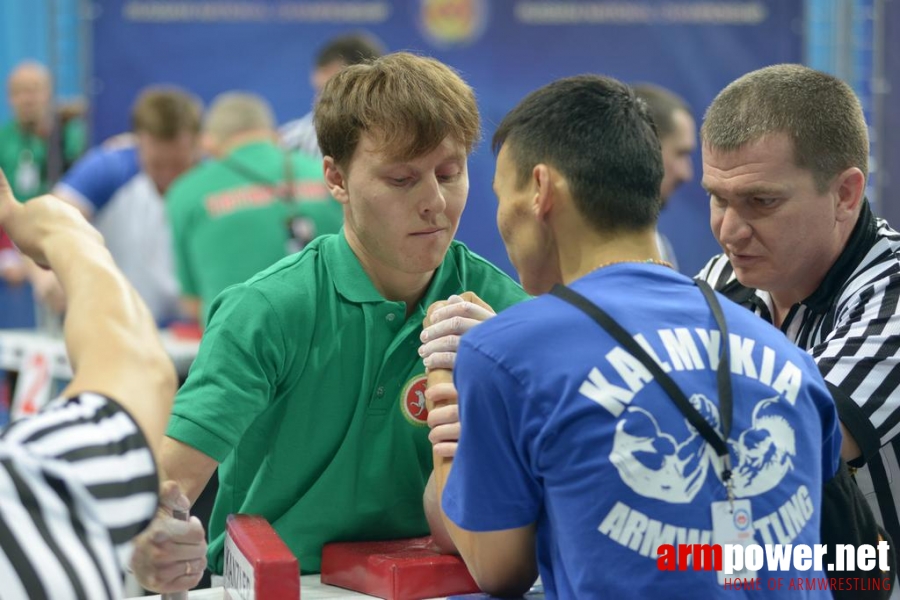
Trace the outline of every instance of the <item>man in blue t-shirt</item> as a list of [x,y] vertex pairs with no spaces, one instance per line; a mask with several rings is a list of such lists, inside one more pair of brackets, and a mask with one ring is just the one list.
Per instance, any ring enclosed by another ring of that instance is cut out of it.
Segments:
[[[132,110],[132,133],[118,136],[87,153],[53,189],[53,194],[77,207],[101,233],[117,265],[148,306],[158,324],[163,325],[179,317],[179,289],[175,272],[171,234],[166,214],[164,195],[172,182],[195,164],[199,156],[200,102],[192,95],[177,88],[151,87],[139,94]],[[31,273],[38,297],[54,311],[59,312],[64,309],[64,299],[54,277],[49,272],[38,271]]]
[[[731,589],[713,572],[659,557],[662,545],[730,544],[744,536],[744,544],[818,544],[822,487],[838,470],[841,440],[834,403],[811,358],[741,307],[705,291],[661,261],[655,241],[662,163],[659,143],[646,110],[625,85],[604,76],[578,76],[557,81],[527,96],[501,123],[494,138],[499,229],[526,291],[545,295],[512,307],[461,337],[452,383],[436,384],[428,390],[437,479],[447,530],[482,589],[498,595],[521,594],[540,574],[548,597],[701,598],[752,594]],[[739,576],[759,580],[768,595],[795,598],[830,598],[830,591],[788,589],[792,577],[823,581],[823,564],[801,571],[788,562],[786,571],[757,570]],[[589,316],[590,305],[598,306],[625,330],[619,339]],[[583,309],[566,300],[562,282],[588,302]],[[781,591],[768,589],[768,577],[784,579]],[[446,415],[458,410],[459,424]],[[676,391],[662,387],[669,377]],[[453,456],[451,469],[440,457]]]

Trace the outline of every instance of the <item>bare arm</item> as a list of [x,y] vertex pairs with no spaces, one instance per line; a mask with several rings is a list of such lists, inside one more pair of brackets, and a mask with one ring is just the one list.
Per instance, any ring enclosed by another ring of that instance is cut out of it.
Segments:
[[197,517],[191,517],[187,523],[173,517],[174,511],[188,511],[203,490],[219,463],[203,453],[172,438],[164,437],[160,451],[160,463],[161,479],[167,480],[161,485],[160,504],[156,517],[148,528],[134,540],[134,551],[131,562],[132,569],[140,584],[148,589],[160,592],[182,591],[194,587],[202,576],[207,563],[206,555],[207,547],[203,526]]
[[[535,555],[536,529],[534,524],[513,529],[479,532],[462,529],[449,519],[440,507],[440,501],[453,464],[453,459],[435,454],[433,478],[435,494],[431,511],[440,515],[443,528],[436,533],[433,525],[432,532],[437,543],[439,536],[448,535],[465,562],[470,572],[482,591],[499,596],[520,596],[528,590],[537,578],[538,573]],[[451,379],[451,371],[437,370],[430,373],[426,396],[430,407],[445,405],[456,401],[456,392]],[[426,489],[426,515],[429,515],[428,493]],[[428,516],[431,525],[434,518],[433,514]]]
[[218,462],[207,455],[182,442],[166,436],[163,439],[160,454],[160,467],[165,479],[174,480],[188,499],[192,506],[209,481],[218,466]]
[[65,341],[75,377],[63,393],[69,396],[84,392],[96,392],[114,399],[129,412],[141,428],[156,455],[169,415],[177,382],[174,368],[161,343],[155,324],[146,307],[115,265],[100,236],[75,209],[51,196],[44,196],[20,205],[13,197],[5,177],[0,174],[0,223],[21,250],[39,265],[51,267],[57,275],[68,298],[68,311],[65,326]]
[[31,260],[26,257],[23,262],[26,274],[33,288],[33,291],[37,299],[56,314],[61,314],[65,311],[66,305],[66,300],[65,293],[58,278],[53,271],[44,269],[40,267]]
[[[435,543],[445,552],[458,551],[476,582],[483,591],[497,596],[520,596],[531,587],[538,575],[535,554],[535,524],[513,529],[483,532],[475,532],[460,528],[442,511],[441,504],[444,489],[452,468],[455,446],[447,436],[458,436],[458,413],[455,409],[457,394],[452,381],[452,371],[443,367],[429,370],[426,398],[432,432],[434,470],[425,490],[424,499],[425,511]],[[436,311],[450,305],[444,312],[453,311],[461,302],[434,303],[429,309],[425,325],[432,333],[439,324],[434,317]],[[460,297],[464,303],[471,304],[478,310],[491,310],[476,296],[468,291]],[[477,323],[494,314],[491,312],[473,320]],[[440,414],[439,424],[432,418]],[[443,364],[450,364],[454,362],[451,358]],[[455,343],[450,354],[455,355]],[[440,429],[445,433],[435,436]]]

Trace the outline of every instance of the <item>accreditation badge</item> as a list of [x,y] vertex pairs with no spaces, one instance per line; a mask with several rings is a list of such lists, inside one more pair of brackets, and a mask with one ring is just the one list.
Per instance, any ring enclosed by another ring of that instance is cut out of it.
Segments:
[[[748,499],[730,501],[712,502],[712,543],[725,549],[727,545],[746,547],[755,543],[751,504]],[[757,571],[747,569],[745,565],[741,565],[742,570],[735,570],[732,574],[726,575],[723,570],[717,570],[718,583],[724,586],[726,578],[733,579],[756,579]]]
[[40,173],[38,167],[34,161],[31,151],[24,150],[20,153],[17,168],[15,174],[15,180],[17,192],[29,196],[35,194],[38,190],[40,183]]

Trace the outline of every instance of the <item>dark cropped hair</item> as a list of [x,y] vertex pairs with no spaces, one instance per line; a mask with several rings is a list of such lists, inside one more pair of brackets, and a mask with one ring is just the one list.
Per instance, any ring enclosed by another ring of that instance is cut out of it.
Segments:
[[651,117],[656,127],[660,140],[664,139],[675,131],[674,115],[676,111],[681,110],[689,114],[691,113],[689,106],[682,97],[667,89],[651,83],[638,83],[631,86],[637,96],[646,103]]
[[577,207],[593,226],[600,231],[636,231],[655,225],[661,207],[659,192],[663,174],[663,166],[660,145],[653,123],[644,105],[627,85],[608,77],[593,75],[582,75],[558,80],[531,93],[503,119],[493,138],[493,150],[498,153],[504,144],[516,166],[518,188],[527,184],[535,165],[542,163],[553,167],[565,177]]
[[384,46],[379,40],[370,34],[362,32],[356,32],[339,36],[332,39],[319,49],[315,62],[315,67],[323,67],[332,63],[341,62],[347,66],[371,61],[385,54]]

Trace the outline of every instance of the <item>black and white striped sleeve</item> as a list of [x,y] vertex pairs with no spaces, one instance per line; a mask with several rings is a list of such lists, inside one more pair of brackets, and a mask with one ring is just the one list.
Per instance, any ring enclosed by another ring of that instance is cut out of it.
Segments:
[[867,459],[900,433],[900,319],[900,274],[895,263],[878,263],[870,266],[871,272],[855,277],[844,290],[837,305],[834,325],[829,334],[810,350],[835,397],[844,423],[850,430]]
[[76,398],[56,400],[35,417],[16,422],[0,434],[0,583],[0,594],[4,599],[71,598],[122,598],[122,569],[130,558],[131,539],[146,527],[156,510],[158,499],[158,478],[154,459],[141,431],[126,411],[110,400],[96,394],[82,394]]
[[710,284],[715,290],[720,290],[730,281],[734,278],[734,272],[728,259],[725,254],[719,254],[710,259],[707,263],[696,276],[695,279],[703,280]]

